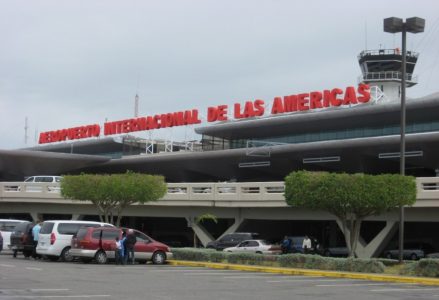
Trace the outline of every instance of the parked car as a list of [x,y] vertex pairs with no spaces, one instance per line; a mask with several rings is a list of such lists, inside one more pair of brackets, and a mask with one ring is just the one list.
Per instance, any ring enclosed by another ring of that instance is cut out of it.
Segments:
[[70,251],[72,236],[76,234],[81,227],[102,227],[100,226],[115,227],[111,224],[98,222],[88,221],[64,220],[55,220],[51,221],[46,221],[42,223],[38,243],[36,250],[37,254],[45,256],[54,262],[60,258],[64,261],[72,261],[73,257],[70,255]]
[[237,232],[233,233],[230,233],[223,236],[214,241],[210,242],[206,245],[206,248],[209,248],[218,250],[222,250],[229,247],[233,247],[237,245],[241,242],[245,240],[247,240],[256,239],[259,234],[255,233],[241,232]]
[[280,245],[275,245],[271,244],[265,240],[245,240],[237,245],[237,246],[225,248],[223,251],[228,252],[244,252],[248,253],[269,254],[280,254],[282,253]]
[[33,243],[32,230],[34,223],[26,221],[22,222],[15,226],[14,230],[10,236],[10,248],[13,252],[13,257],[16,257],[19,252],[22,252],[25,257],[31,256],[33,251],[34,246]]
[[[435,251],[434,247],[427,243],[421,242],[409,242],[411,243],[407,243],[404,245],[403,254],[403,259],[416,260],[423,258],[424,258],[429,254],[435,252]],[[392,249],[390,250],[385,250],[383,255],[387,258],[392,259],[398,259],[399,257],[399,249]]]
[[34,176],[28,177],[23,181],[28,183],[30,182],[39,183],[58,183],[61,181],[62,177],[63,176],[50,176],[44,175],[42,176]]
[[[291,248],[290,252],[293,253],[304,253],[304,250],[302,246],[303,244],[303,240],[304,240],[306,236],[287,236],[287,237],[291,242]],[[311,247],[308,252],[313,254],[316,253],[320,253],[320,245],[317,239],[313,237],[309,237],[311,241]]]
[[[33,176],[26,178],[24,182],[27,183],[31,183],[31,185],[27,185],[25,188],[26,192],[39,192],[43,191],[43,187],[39,185],[32,185],[32,183],[44,183],[49,184],[47,187],[47,191],[51,192],[55,192],[60,191],[60,186],[58,185],[61,181],[62,177],[60,176],[48,176],[44,175],[42,176]],[[18,187],[18,191],[20,191],[22,187]]]
[[432,252],[434,253],[427,254],[426,257],[429,258],[438,259],[439,257],[439,252]]
[[325,248],[322,253],[324,255],[322,256],[333,257],[346,257],[349,255],[349,251],[347,247],[327,247],[329,248]]
[[[99,264],[103,264],[107,263],[109,259],[115,259],[115,238],[118,237],[121,239],[124,231],[125,232],[129,229],[125,228],[103,228],[82,227],[78,232],[76,236],[72,238],[70,252],[73,258],[75,257],[84,262],[88,262],[94,259]],[[172,252],[168,246],[155,240],[143,233],[133,229],[133,231],[137,241],[134,247],[136,261],[143,262],[151,261],[155,264],[162,264],[166,262],[166,260],[172,258]]]
[[14,228],[20,223],[25,222],[27,222],[23,220],[5,219],[0,219],[0,233],[2,234],[3,238],[3,249],[10,249],[10,238],[11,234],[14,230]]

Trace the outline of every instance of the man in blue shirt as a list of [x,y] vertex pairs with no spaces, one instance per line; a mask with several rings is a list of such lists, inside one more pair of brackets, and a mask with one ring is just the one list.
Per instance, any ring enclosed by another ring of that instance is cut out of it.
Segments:
[[39,258],[39,256],[36,252],[37,244],[38,246],[39,233],[41,228],[40,224],[40,220],[37,220],[35,225],[34,225],[32,229],[33,247],[32,257],[35,259]]

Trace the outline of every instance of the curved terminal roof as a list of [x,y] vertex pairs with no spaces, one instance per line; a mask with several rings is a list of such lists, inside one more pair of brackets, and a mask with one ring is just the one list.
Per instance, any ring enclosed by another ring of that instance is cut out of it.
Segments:
[[[301,169],[335,171],[377,173],[399,173],[399,156],[382,159],[381,154],[399,153],[400,135],[385,136],[288,144],[280,144],[257,148],[263,152],[253,156],[249,148],[196,152],[177,152],[146,155],[136,155],[115,159],[100,155],[115,147],[121,148],[121,144],[112,138],[85,141],[68,144],[47,145],[23,150],[0,150],[0,180],[23,180],[24,176],[73,174],[82,172],[105,173],[119,173],[127,170],[164,175],[169,182],[188,181],[214,181],[235,179],[241,181],[255,181],[282,180],[290,171]],[[375,105],[360,106],[348,109],[329,110],[226,123],[196,129],[199,133],[232,138],[262,137],[316,130],[326,130],[356,126],[399,123],[399,103],[383,103]],[[434,176],[434,170],[439,168],[439,132],[409,133],[406,138],[406,151],[415,151],[418,156],[406,157],[407,174],[421,174],[421,176]],[[407,121],[439,120],[439,93],[407,102]],[[55,152],[73,146],[77,151],[79,146],[86,153],[92,153],[95,155],[62,153]],[[338,158],[328,163],[323,160],[328,157]]]
[[[400,119],[400,102],[390,102],[388,103],[370,103],[348,108],[330,108],[317,111],[316,110],[278,115],[262,118],[258,118],[220,123],[210,126],[197,128],[195,131],[200,134],[222,138],[233,139],[262,138],[299,133],[318,132],[324,130],[333,130],[343,128],[398,124]],[[439,92],[425,97],[416,99],[411,99],[407,101],[407,122],[425,121],[430,119],[437,120],[439,115]]]

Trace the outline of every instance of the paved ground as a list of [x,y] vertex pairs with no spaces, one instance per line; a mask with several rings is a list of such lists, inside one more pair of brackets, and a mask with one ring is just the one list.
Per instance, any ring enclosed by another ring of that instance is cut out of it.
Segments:
[[201,300],[212,299],[216,300],[285,299],[320,299],[355,300],[378,299],[382,300],[407,299],[439,299],[439,287],[377,282],[346,279],[338,279],[319,277],[292,276],[224,270],[217,270],[193,267],[144,265],[124,266],[71,263],[26,260],[21,257],[14,259],[9,255],[0,255],[0,299],[111,299],[126,300],[137,299],[160,300]]

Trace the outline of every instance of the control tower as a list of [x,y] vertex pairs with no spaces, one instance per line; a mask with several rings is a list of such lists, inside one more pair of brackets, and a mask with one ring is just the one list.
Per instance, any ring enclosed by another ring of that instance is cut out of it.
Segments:
[[[399,101],[401,96],[402,60],[402,53],[399,48],[394,49],[366,50],[357,55],[362,74],[359,78],[359,82],[368,84],[372,86],[377,86],[385,95],[390,101]],[[417,76],[414,76],[413,73],[419,54],[412,51],[407,51],[406,60],[406,86],[410,87],[417,84]]]

